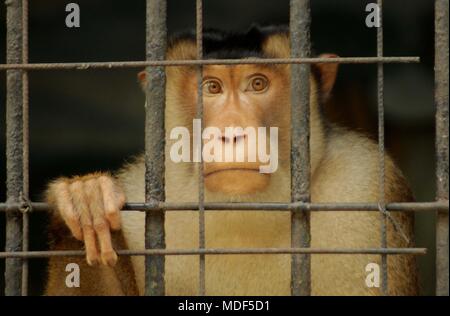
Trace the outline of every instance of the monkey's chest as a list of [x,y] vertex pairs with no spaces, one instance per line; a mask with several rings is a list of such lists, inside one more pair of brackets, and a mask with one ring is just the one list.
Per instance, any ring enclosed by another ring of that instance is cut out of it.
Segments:
[[[260,295],[281,294],[290,295],[290,255],[207,255],[206,260],[206,289],[208,295]],[[272,214],[257,212],[207,212],[205,219],[206,248],[273,248],[290,247],[290,214]],[[167,256],[165,265],[166,295],[198,295],[199,265],[199,256]],[[166,249],[195,249],[199,247],[198,238],[198,212],[168,212],[166,216]],[[128,212],[123,217],[123,230],[129,248],[133,250],[144,249],[145,214]],[[138,286],[142,295],[144,287],[144,277],[145,273],[143,257],[133,257],[132,260]]]

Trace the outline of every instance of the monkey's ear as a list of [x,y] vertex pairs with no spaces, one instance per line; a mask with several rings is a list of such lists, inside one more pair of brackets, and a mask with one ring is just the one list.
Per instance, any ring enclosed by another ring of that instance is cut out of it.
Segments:
[[[327,98],[330,94],[332,90],[336,80],[338,69],[338,63],[317,63],[312,66],[312,70],[317,80],[324,98]],[[318,58],[337,58],[338,56],[334,54],[321,54]]]
[[147,83],[147,74],[146,70],[142,70],[144,71],[139,72],[137,77],[142,89],[145,91],[145,90]]

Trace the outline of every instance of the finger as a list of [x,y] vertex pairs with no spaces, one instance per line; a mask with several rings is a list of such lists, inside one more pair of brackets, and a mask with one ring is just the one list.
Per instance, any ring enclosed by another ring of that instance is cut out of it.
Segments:
[[86,195],[85,195],[83,182],[77,181],[70,185],[70,191],[72,195],[73,203],[77,211],[80,215],[80,219],[85,247],[86,253],[86,258],[89,265],[93,266],[99,264],[99,255],[97,247],[96,242],[95,232],[93,226],[92,218],[90,213]]
[[109,224],[104,218],[98,218],[94,220],[94,229],[97,235],[98,240],[100,245],[101,253],[101,260],[103,264],[112,267],[114,267],[116,263],[118,258],[116,253],[113,248],[112,241]]
[[98,180],[92,179],[85,182],[85,190],[91,215],[92,216],[93,226],[98,241],[100,245],[101,259],[103,264],[111,266],[111,267],[115,265],[117,261],[117,256],[113,248],[109,224],[106,220],[101,189]]
[[74,237],[79,240],[83,240],[83,236],[80,224],[79,217],[80,219],[79,213],[76,212],[73,206],[71,195],[69,190],[69,186],[66,181],[57,182],[52,190],[55,197],[55,204],[58,211]]
[[90,266],[95,266],[99,264],[100,258],[99,260],[99,255],[96,243],[96,236],[95,232],[93,228],[93,225],[94,224],[91,223],[83,225],[83,234],[85,246],[86,253],[86,257],[87,261]]
[[101,189],[103,197],[103,202],[105,211],[105,215],[112,229],[116,230],[120,229],[121,224],[120,215],[120,210],[123,206],[125,202],[125,196],[120,188],[117,187],[114,182],[110,177],[106,176],[101,176],[99,179]]

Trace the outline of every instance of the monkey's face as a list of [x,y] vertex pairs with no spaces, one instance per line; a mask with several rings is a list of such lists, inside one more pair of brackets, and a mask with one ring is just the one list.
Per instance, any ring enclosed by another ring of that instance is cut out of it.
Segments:
[[[286,139],[289,128],[290,107],[288,102],[289,98],[289,80],[284,68],[275,66],[241,65],[237,66],[204,66],[202,87],[204,116],[203,123],[203,155],[205,186],[210,192],[220,192],[228,194],[250,194],[263,191],[267,188],[274,173],[284,166],[279,162],[288,159],[289,148]],[[197,93],[191,101],[191,113],[195,113],[197,102]],[[195,86],[197,79],[195,75],[190,77],[190,87]]]
[[[232,196],[241,196],[267,192],[289,179],[290,163],[291,90],[290,85],[291,66],[287,65],[209,65],[203,67],[202,89],[203,119],[201,126],[197,118],[198,92],[198,68],[186,66],[167,67],[166,121],[168,157],[175,164],[186,164],[187,168],[178,168],[185,175],[196,178],[198,162],[202,161],[206,188],[209,192],[217,192]],[[290,41],[287,33],[270,33],[261,37],[250,32],[241,39],[236,40],[236,36],[214,35],[205,39],[205,54],[210,58],[286,58],[290,57]],[[311,142],[311,167],[313,171],[324,149],[323,134],[319,106],[319,97],[322,101],[330,92],[336,76],[337,65],[330,63],[313,65],[311,81]],[[189,37],[173,42],[167,54],[167,60],[195,60],[197,51],[195,38]],[[146,88],[146,75],[142,72],[139,77]],[[189,140],[186,146],[178,143],[186,144],[185,137]],[[179,153],[187,148],[189,152]],[[261,42],[255,45],[255,39]]]

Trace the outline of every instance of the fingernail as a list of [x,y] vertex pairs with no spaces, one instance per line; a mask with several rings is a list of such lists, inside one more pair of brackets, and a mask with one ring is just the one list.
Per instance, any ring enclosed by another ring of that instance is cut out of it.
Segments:
[[98,259],[96,258],[91,258],[87,257],[87,262],[89,266],[94,267],[98,265],[99,263]]
[[102,262],[103,264],[108,266],[113,267],[115,266],[118,260],[118,258],[117,254],[113,251],[112,252],[108,252],[102,253]]

